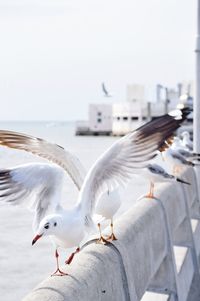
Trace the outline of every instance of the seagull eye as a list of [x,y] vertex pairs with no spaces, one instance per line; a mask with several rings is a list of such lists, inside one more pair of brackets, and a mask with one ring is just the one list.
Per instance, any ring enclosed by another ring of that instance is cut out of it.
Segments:
[[49,225],[45,225],[44,228],[47,229],[49,228]]
[[54,226],[57,226],[57,223],[55,221]]

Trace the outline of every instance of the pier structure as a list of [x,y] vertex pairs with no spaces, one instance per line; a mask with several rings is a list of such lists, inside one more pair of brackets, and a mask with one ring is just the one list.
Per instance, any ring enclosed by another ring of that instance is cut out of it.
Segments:
[[51,300],[58,301],[87,301],[91,300],[108,301],[195,301],[200,300],[200,205],[195,172],[191,166],[180,176],[192,185],[183,185],[175,183],[166,183],[158,185],[155,199],[142,198],[126,213],[115,222],[115,232],[118,240],[104,245],[96,244],[94,236],[83,246],[81,252],[77,254],[70,265],[62,268],[70,275],[63,277],[50,277],[44,281],[22,300],[25,301],[34,301],[38,300],[47,301]]
[[76,135],[105,135],[122,136],[135,129],[140,125],[158,116],[165,114],[171,110],[176,109],[177,105],[193,107],[193,81],[186,81],[181,83],[180,82],[177,89],[173,88],[169,88],[159,85],[158,86],[154,98],[152,91],[150,91],[142,85],[136,84],[127,85],[126,97],[126,101],[120,102],[114,102],[92,103],[89,105],[88,116],[88,121],[76,121]]

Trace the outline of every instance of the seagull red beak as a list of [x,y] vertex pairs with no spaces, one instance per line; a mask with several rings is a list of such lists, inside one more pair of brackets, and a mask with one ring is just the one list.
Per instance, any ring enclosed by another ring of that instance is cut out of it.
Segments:
[[33,245],[37,242],[36,241],[42,237],[42,235],[36,235],[32,241],[32,245]]

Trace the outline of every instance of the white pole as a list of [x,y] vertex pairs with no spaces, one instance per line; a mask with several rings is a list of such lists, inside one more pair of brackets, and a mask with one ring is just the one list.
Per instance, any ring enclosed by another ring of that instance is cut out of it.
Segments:
[[[196,50],[195,48],[196,56],[196,68],[195,89],[195,93],[193,109],[193,134],[194,140],[193,138],[194,147],[194,151],[199,153],[200,151],[200,0],[197,0],[197,27],[196,46]],[[200,197],[200,184],[199,186],[200,180],[200,169],[197,165],[195,169],[197,181],[198,193],[199,199]]]
[[195,86],[196,91],[194,99],[194,107],[193,117],[194,127],[193,125],[194,132],[193,130],[194,136],[194,151],[199,153],[200,151],[200,0],[197,0],[197,27],[196,46],[196,50],[195,48],[196,56],[196,73]]

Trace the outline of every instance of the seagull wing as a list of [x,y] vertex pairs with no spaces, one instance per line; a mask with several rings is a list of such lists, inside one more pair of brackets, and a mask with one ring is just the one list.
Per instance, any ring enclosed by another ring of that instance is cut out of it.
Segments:
[[85,214],[86,225],[90,226],[89,223],[95,207],[97,199],[107,190],[112,190],[117,186],[126,184],[130,179],[133,174],[137,173],[137,169],[146,167],[151,159],[158,153],[156,152],[181,124],[182,120],[181,118],[175,118],[178,116],[171,116],[167,114],[146,124],[115,142],[96,162],[89,171],[85,179],[79,195],[79,206],[81,207]]
[[72,179],[78,189],[80,189],[84,179],[86,173],[82,165],[78,159],[71,153],[66,150],[62,147],[56,144],[50,143],[42,139],[31,136],[24,134],[19,133],[5,130],[0,130],[0,145],[5,146],[12,148],[26,151],[44,158],[58,165],[64,169],[69,175]]
[[180,152],[173,150],[171,150],[171,155],[173,159],[175,159],[179,160],[182,164],[187,165],[194,166],[195,164],[185,159],[185,158]]
[[178,148],[177,147],[177,151],[183,156],[187,158],[192,157],[192,153],[191,153],[188,151],[184,149]]
[[18,166],[13,168],[3,169],[0,170],[0,201],[8,202],[9,204],[16,205],[23,205],[31,210],[35,212],[33,227],[36,230],[40,222],[44,216],[50,213],[57,211],[60,207],[59,203],[61,198],[61,191],[63,174],[63,170],[57,166],[52,164],[31,163]]

